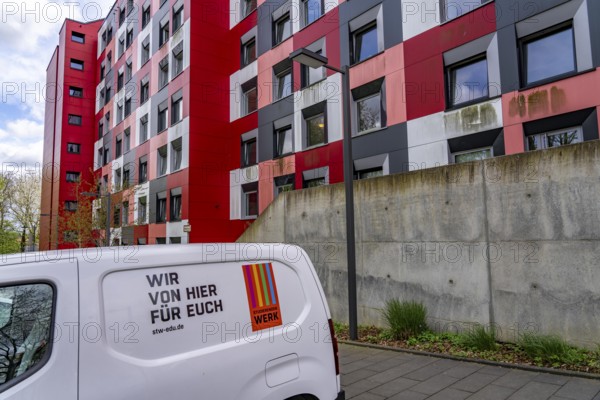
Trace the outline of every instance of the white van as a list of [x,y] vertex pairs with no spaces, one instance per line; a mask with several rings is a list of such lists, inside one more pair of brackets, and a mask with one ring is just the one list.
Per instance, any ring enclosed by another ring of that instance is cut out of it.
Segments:
[[297,246],[274,244],[203,244],[186,245],[97,248],[43,253],[26,253],[0,257],[0,399],[31,400],[125,400],[274,399],[344,400],[340,384],[337,351],[329,309],[316,273],[307,255]]

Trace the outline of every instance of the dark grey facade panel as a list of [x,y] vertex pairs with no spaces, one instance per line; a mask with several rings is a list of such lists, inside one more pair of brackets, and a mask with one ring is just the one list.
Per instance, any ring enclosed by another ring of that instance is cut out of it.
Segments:
[[383,11],[384,48],[387,49],[399,44],[403,41],[402,22],[402,9],[401,2],[397,0],[361,0],[359,1],[347,1],[339,5],[341,58],[342,64],[350,64],[350,48],[351,44],[350,39],[351,35],[349,22],[382,3]]
[[286,4],[290,0],[269,0],[258,7],[257,22],[257,57],[271,50],[273,44],[273,21],[272,16],[275,11]]
[[407,123],[402,123],[396,125],[390,126],[381,130],[353,138],[352,142],[353,152],[353,160],[355,160],[382,154],[390,153],[408,148],[407,137]]
[[166,176],[153,180],[149,181],[149,196],[148,200],[149,206],[149,223],[156,223],[157,193],[163,192],[167,190],[167,177]]
[[600,1],[596,0],[587,0],[588,10],[588,16],[590,20],[590,34],[593,62],[594,67],[596,68],[600,67],[600,23],[597,22],[600,18]]
[[[274,156],[274,148],[273,139],[274,131],[273,124],[274,122],[283,118],[294,114],[294,95],[282,99],[263,108],[259,109],[258,114],[258,120],[259,130],[257,144],[258,142],[258,161],[261,162],[272,160]],[[294,134],[299,134],[299,128],[295,126]]]
[[497,31],[500,66],[501,88],[502,94],[504,94],[520,89],[519,68],[519,60],[516,33],[514,25],[510,25]]
[[[495,0],[496,16],[496,25],[498,30],[499,30],[515,23],[526,19],[564,3],[566,3],[570,0]],[[590,0],[593,2],[597,0]]]
[[583,132],[583,137],[584,141],[595,140],[599,139],[599,132],[597,111],[595,107],[587,118],[586,118],[582,124]]
[[398,150],[389,152],[389,170],[390,174],[405,172],[409,170],[409,160],[408,149],[402,149]]
[[157,10],[152,17],[152,40],[150,48],[151,56],[155,54],[159,48],[160,24],[161,20],[167,15],[170,15],[171,8],[169,6],[169,2],[167,2]]

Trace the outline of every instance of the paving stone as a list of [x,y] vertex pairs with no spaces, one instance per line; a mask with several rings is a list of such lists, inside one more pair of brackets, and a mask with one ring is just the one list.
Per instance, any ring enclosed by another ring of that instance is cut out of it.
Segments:
[[480,390],[487,385],[500,378],[496,375],[485,374],[480,372],[475,372],[467,377],[455,383],[452,388],[460,390],[472,392],[476,392]]
[[508,400],[546,400],[559,390],[561,386],[540,382],[531,382],[528,383],[512,395]]
[[504,386],[515,389],[519,389],[539,375],[533,372],[517,370],[513,370],[508,373],[497,379],[494,383],[495,385]]
[[390,397],[394,395],[398,394],[405,390],[420,383],[417,381],[405,378],[400,377],[391,381],[381,385],[369,391],[370,392],[387,397]]
[[494,366],[485,366],[478,372],[480,372],[492,375],[504,376],[505,375],[514,370],[512,370],[512,369]]
[[467,392],[454,389],[451,388],[447,388],[427,399],[430,400],[463,400],[470,396],[472,393]]
[[392,380],[410,373],[436,361],[434,358],[426,357],[420,357],[414,359],[395,367],[388,369],[387,371],[381,372],[367,379],[382,383],[388,382]]
[[540,382],[555,384],[560,386],[564,385],[568,382],[570,378],[566,376],[559,375],[553,374],[541,374],[539,375],[533,379],[533,381]]
[[435,365],[438,363],[433,363],[431,364],[405,375],[406,378],[422,381],[426,380],[434,376],[442,374],[445,371],[451,367],[444,365]]
[[367,378],[377,373],[377,372],[367,369],[360,369],[350,373],[341,375],[341,379],[342,385],[349,385],[360,380]]
[[592,400],[599,394],[600,390],[600,381],[589,380],[577,378],[573,378],[559,390],[555,396],[564,397],[568,399],[583,400]]
[[423,400],[428,398],[428,395],[412,391],[409,390],[402,393],[394,396],[388,399],[389,400]]
[[422,393],[431,395],[436,393],[455,383],[458,379],[450,376],[444,375],[438,375],[426,380],[411,388],[411,390]]
[[461,379],[466,377],[482,369],[482,365],[473,365],[465,363],[465,364],[450,368],[450,369],[444,372],[444,374],[457,378]]
[[340,366],[340,368],[341,372],[346,374],[362,369],[364,369],[373,364],[373,363],[365,359],[361,360],[360,360],[352,362],[352,363]]
[[353,400],[385,400],[385,397],[379,396],[375,394],[368,392],[364,393],[357,395],[359,396],[353,397]]
[[349,399],[359,395],[360,394],[367,392],[375,387],[379,385],[378,383],[364,379],[344,387],[346,394],[346,398]]
[[490,384],[479,391],[469,398],[469,400],[505,400],[509,398],[515,391],[515,389]]

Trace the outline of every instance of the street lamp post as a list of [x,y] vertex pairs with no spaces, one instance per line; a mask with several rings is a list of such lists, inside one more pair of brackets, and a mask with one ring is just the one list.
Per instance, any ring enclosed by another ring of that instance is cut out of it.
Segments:
[[106,197],[107,200],[106,213],[105,240],[105,246],[110,248],[110,243],[111,235],[110,231],[111,207],[111,196],[110,192],[103,194],[99,192],[84,192],[80,193],[84,196],[95,197],[103,198],[101,197]]
[[343,80],[342,88],[343,96],[343,116],[345,131],[343,137],[344,159],[344,174],[346,209],[347,260],[348,285],[349,329],[350,339],[354,340],[358,339],[357,308],[356,267],[355,243],[354,208],[353,181],[354,169],[352,155],[351,107],[350,90],[349,67],[344,65],[341,69],[328,65],[328,58],[304,48],[301,48],[291,53],[289,57],[292,60],[311,68],[318,68],[322,67],[342,74]]

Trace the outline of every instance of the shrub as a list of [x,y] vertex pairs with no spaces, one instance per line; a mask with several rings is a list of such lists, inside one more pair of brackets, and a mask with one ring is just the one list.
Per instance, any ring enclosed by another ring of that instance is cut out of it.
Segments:
[[466,333],[462,334],[460,338],[460,343],[464,346],[473,349],[481,351],[494,350],[497,348],[496,338],[496,334],[495,330],[491,327],[487,329],[483,326],[477,325]]
[[574,349],[565,341],[559,337],[554,335],[538,335],[530,333],[524,333],[520,339],[519,344],[528,356],[535,359],[539,359],[544,362],[554,363],[557,362],[564,362],[569,363],[573,358],[573,353]]
[[395,299],[387,302],[383,311],[383,315],[389,327],[393,338],[397,340],[402,340],[419,334],[427,330],[426,317],[427,313],[426,308],[423,304],[415,302],[402,302]]

